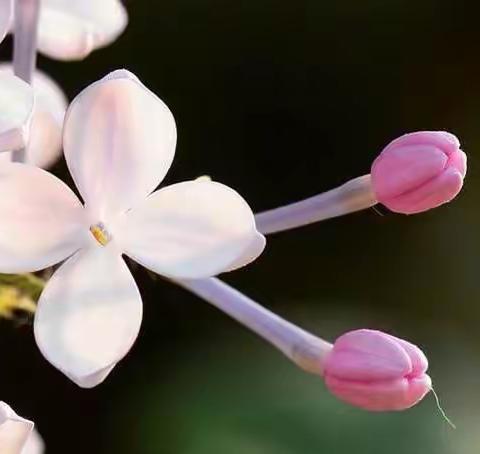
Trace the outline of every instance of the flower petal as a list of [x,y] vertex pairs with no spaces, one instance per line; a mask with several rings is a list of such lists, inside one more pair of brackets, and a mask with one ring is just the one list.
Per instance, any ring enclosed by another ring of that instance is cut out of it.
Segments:
[[40,13],[38,33],[38,50],[50,57],[61,60],[80,60],[89,55],[93,50],[106,46],[116,40],[119,35],[123,32],[128,22],[128,17],[125,8],[119,0],[42,0],[42,7]]
[[404,377],[412,373],[412,362],[406,351],[396,338],[379,331],[362,329],[345,333],[336,340],[333,349],[327,358],[325,366],[325,375],[348,381],[357,382],[386,381]]
[[0,211],[1,215],[0,230],[0,273],[17,273],[35,271],[54,265],[78,250],[89,236],[88,225],[83,208],[74,193],[60,180],[47,172],[32,166],[16,163],[1,163],[0,168]]
[[0,402],[0,446],[2,454],[20,454],[24,446],[28,439],[33,428],[33,423],[19,416],[4,402]]
[[87,208],[103,221],[108,214],[122,212],[132,207],[153,191],[167,173],[174,156],[176,137],[175,123],[172,114],[164,103],[145,87],[141,83],[135,76],[127,71],[121,70],[112,73],[87,88],[76,97],[67,111],[64,129],[64,151],[68,166],[77,186],[85,201]]
[[156,192],[147,198],[144,203],[134,208],[113,228],[114,236],[127,255],[147,268],[162,275],[175,278],[193,279],[212,276],[229,269],[232,264],[241,259],[244,265],[246,254],[250,262],[260,253],[262,248],[257,248],[252,256],[250,248],[257,234],[253,213],[243,198],[233,190],[226,186],[215,182],[195,180],[170,186]]
[[258,232],[256,233],[247,249],[245,250],[244,254],[233,262],[225,271],[232,271],[245,266],[254,261],[258,257],[259,257],[265,248],[266,244],[266,239],[264,235]]
[[[57,160],[61,153],[62,145],[62,136],[63,122],[67,105],[67,100],[63,92],[56,82],[43,72],[36,70],[33,76],[33,85],[36,101],[26,149],[25,162],[40,167],[45,168],[51,165]],[[5,72],[13,76],[13,68],[11,64],[0,64],[0,73]]]
[[1,43],[10,29],[13,16],[13,0],[0,0],[0,41]]
[[34,109],[34,91],[28,84],[16,76],[3,72],[0,75],[0,104],[2,107],[0,110],[0,151],[16,150],[24,147],[28,136],[28,131],[31,119]]
[[10,163],[12,162],[12,158],[13,154],[12,152],[5,151],[7,152],[0,152],[0,165],[3,165],[3,163]]
[[81,387],[89,388],[97,385],[105,379],[116,363],[127,354],[138,335],[142,318],[142,306],[141,297],[132,275],[120,255],[113,249],[94,246],[78,252],[58,269],[47,284],[40,298],[35,316],[34,328],[37,344],[45,358]]
[[20,454],[43,454],[45,451],[45,445],[42,439],[37,430],[33,429],[26,443],[26,444]]

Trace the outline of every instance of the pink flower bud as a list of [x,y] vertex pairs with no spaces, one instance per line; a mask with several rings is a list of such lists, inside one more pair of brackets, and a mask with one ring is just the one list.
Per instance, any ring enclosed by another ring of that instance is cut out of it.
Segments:
[[324,373],[326,386],[336,397],[352,405],[371,411],[383,411],[402,410],[412,407],[422,399],[431,389],[431,379],[426,373],[428,366],[428,362],[422,351],[414,345],[390,335],[378,331],[362,329],[346,333],[338,338],[326,360]]
[[386,206],[392,211],[407,214],[417,213],[434,208],[453,199],[461,190],[466,171],[466,155],[460,148],[460,144],[457,138],[448,132],[436,131],[423,131],[403,135],[390,143],[381,153],[373,163],[371,171],[371,175],[373,190],[378,201]]

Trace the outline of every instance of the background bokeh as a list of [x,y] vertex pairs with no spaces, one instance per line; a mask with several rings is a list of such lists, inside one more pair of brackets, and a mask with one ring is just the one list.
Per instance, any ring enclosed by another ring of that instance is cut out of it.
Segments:
[[[92,390],[81,390],[40,357],[29,324],[0,320],[0,398],[12,404],[19,413],[36,421],[51,454],[157,454],[388,454],[477,454],[480,442],[480,271],[480,121],[479,4],[475,1],[437,0],[238,0],[134,0],[127,2],[131,25],[116,43],[77,63],[62,63],[39,57],[39,65],[63,86],[70,99],[84,87],[112,70],[123,66],[134,72],[171,107],[178,125],[178,152],[166,184],[206,174],[239,190],[256,211],[291,202],[328,189],[367,172],[372,161],[386,143],[406,131],[443,128],[458,135],[470,160],[464,192],[453,203],[428,213],[410,217],[371,210],[270,237],[266,252],[253,265],[225,276],[226,280],[284,317],[330,340],[350,328],[369,327],[381,329],[414,341],[428,353],[434,385],[449,416],[459,426],[455,432],[442,419],[431,396],[414,409],[399,414],[370,414],[335,401],[325,390],[321,379],[299,371],[268,345],[205,302],[141,269],[134,270],[145,304],[143,330],[131,353],[118,365],[105,383]],[[55,174],[68,179],[64,162],[54,167]],[[11,43],[2,46],[1,56],[9,59]]]

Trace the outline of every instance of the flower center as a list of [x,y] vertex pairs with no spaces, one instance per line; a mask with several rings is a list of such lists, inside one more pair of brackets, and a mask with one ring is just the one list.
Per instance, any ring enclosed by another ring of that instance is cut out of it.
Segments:
[[102,223],[97,223],[99,224],[92,225],[89,229],[93,236],[97,241],[100,245],[105,246],[110,242],[112,238],[110,234],[106,229],[104,224]]

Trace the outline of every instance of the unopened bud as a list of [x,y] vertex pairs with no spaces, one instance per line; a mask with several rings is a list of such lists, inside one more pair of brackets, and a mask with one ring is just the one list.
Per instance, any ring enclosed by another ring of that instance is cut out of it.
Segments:
[[372,186],[377,200],[393,211],[406,214],[413,214],[431,209],[450,201],[460,192],[466,172],[466,155],[460,148],[460,144],[457,138],[448,132],[436,131],[423,131],[404,135],[390,143],[381,153],[374,162],[371,170]]
[[352,405],[371,411],[393,411],[404,410],[417,404],[431,389],[431,379],[426,373],[428,366],[428,362],[422,351],[417,347],[410,343],[379,331],[363,329],[346,333],[337,339],[325,363],[324,375],[327,388],[338,398]]

